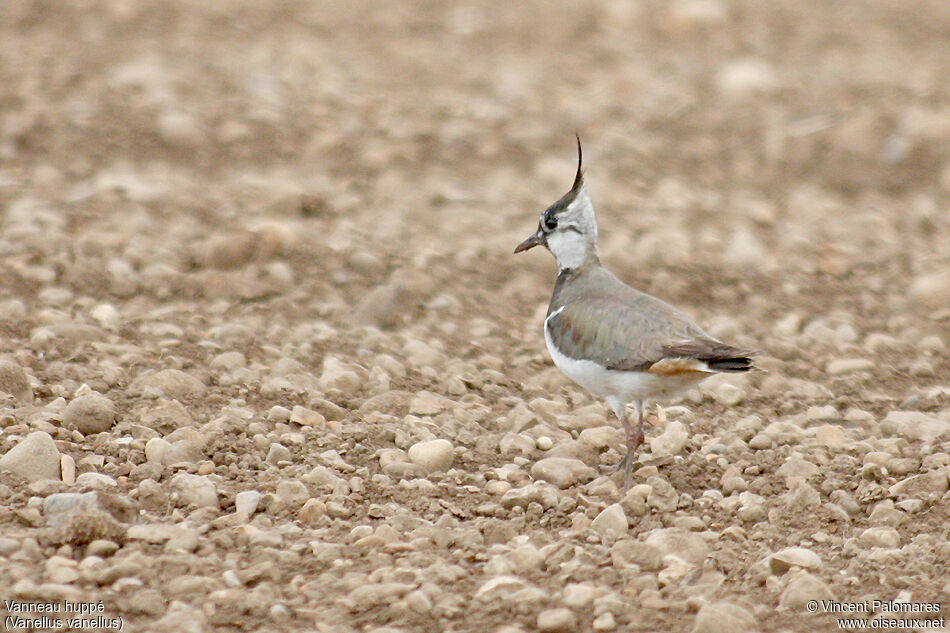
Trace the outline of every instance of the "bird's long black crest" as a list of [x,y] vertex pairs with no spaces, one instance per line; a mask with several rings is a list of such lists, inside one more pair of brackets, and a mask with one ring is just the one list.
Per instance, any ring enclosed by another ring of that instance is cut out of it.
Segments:
[[583,184],[582,161],[582,150],[580,138],[578,133],[575,133],[578,149],[578,164],[575,179],[572,187],[572,191],[578,190]]

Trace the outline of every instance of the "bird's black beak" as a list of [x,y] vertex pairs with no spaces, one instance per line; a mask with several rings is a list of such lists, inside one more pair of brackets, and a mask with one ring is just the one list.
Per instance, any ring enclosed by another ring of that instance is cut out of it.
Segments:
[[537,231],[515,248],[514,253],[515,254],[522,252],[539,245],[544,245],[546,242],[544,234],[539,226]]

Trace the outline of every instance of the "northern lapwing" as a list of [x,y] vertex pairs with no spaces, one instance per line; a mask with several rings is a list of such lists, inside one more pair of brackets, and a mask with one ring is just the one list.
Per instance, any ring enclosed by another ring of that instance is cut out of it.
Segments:
[[[646,403],[674,398],[713,374],[723,372],[745,372],[754,368],[750,352],[721,342],[704,332],[693,320],[663,301],[628,286],[603,266],[598,255],[598,232],[592,200],[584,187],[581,144],[578,136],[578,166],[573,186],[566,194],[542,213],[537,231],[514,249],[516,254],[538,245],[544,245],[557,260],[558,275],[543,327],[545,342],[555,365],[574,382],[605,400],[622,424],[625,432],[627,452],[616,468],[624,471],[624,490],[629,489],[635,452],[644,440],[643,423]],[[631,424],[626,411],[627,403],[633,403],[636,413],[636,425]]]

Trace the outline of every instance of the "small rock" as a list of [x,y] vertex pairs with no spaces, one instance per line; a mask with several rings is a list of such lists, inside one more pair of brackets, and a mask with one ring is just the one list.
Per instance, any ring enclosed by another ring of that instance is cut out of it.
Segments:
[[756,619],[747,608],[731,602],[721,601],[703,605],[698,612],[691,633],[750,633],[758,629]]
[[829,375],[836,376],[871,370],[876,366],[873,360],[865,358],[844,358],[831,360],[826,366],[826,371]]
[[596,631],[613,631],[616,627],[616,621],[614,615],[608,611],[596,617],[593,621],[591,627]]
[[30,481],[36,481],[42,479],[60,480],[61,470],[60,471],[61,456],[51,436],[47,432],[37,431],[29,434],[0,458],[0,470],[12,472]]
[[117,483],[115,479],[105,474],[93,472],[86,472],[77,476],[76,481],[76,485],[96,489],[107,490],[116,487]]
[[933,273],[926,273],[914,278],[908,290],[908,297],[921,308],[928,310],[938,310],[950,307],[950,269]]
[[170,489],[177,493],[181,504],[202,507],[219,508],[219,503],[215,486],[213,482],[205,476],[195,475],[184,473],[179,473],[172,477],[169,483]]
[[256,512],[262,496],[257,490],[248,490],[237,493],[234,500],[235,506],[235,511],[250,516]]
[[663,555],[673,554],[689,563],[696,565],[702,564],[709,552],[709,546],[703,538],[695,533],[678,528],[659,528],[647,533],[645,543],[657,548]]
[[647,483],[651,488],[646,500],[648,506],[660,512],[670,512],[676,509],[678,504],[679,496],[676,490],[667,480],[662,477],[654,475],[648,478]]
[[304,484],[298,481],[290,480],[286,480],[278,484],[276,490],[277,497],[283,504],[291,509],[295,510],[303,505],[310,497],[309,492]]
[[541,611],[537,617],[537,626],[539,630],[545,633],[571,633],[577,629],[577,620],[573,612],[567,608],[557,608]]
[[408,455],[410,461],[424,469],[426,473],[431,473],[445,470],[449,468],[454,458],[454,451],[452,443],[444,439],[436,439],[416,443],[409,448]]
[[163,140],[170,145],[186,148],[196,147],[206,140],[205,135],[196,118],[188,112],[177,110],[168,110],[159,115],[157,123],[158,130]]
[[791,577],[780,597],[779,602],[780,607],[797,613],[801,612],[809,601],[834,600],[834,595],[826,583],[816,576],[806,571],[802,570]]
[[877,547],[890,549],[894,549],[900,547],[901,540],[896,528],[881,526],[867,528],[858,538],[858,542],[865,547]]
[[173,399],[185,399],[199,396],[205,392],[206,388],[202,382],[193,376],[177,369],[166,369],[157,372],[138,377],[130,384],[130,391],[134,394],[139,394],[149,397],[158,397],[163,396]]
[[291,461],[292,457],[290,450],[281,444],[279,443],[272,443],[269,448],[267,455],[265,459],[266,463],[273,465],[278,465],[280,462]]
[[360,300],[355,309],[354,314],[357,321],[375,325],[381,328],[389,328],[397,326],[402,320],[406,313],[403,307],[401,300],[404,294],[403,289],[397,284],[382,284],[372,289]]
[[324,357],[323,369],[319,381],[320,387],[325,390],[338,390],[348,397],[355,396],[363,386],[363,380],[359,373],[333,356]]
[[685,425],[677,420],[668,423],[661,434],[649,440],[652,454],[657,457],[678,454],[689,439],[689,434]]
[[146,460],[151,463],[162,465],[166,465],[165,457],[171,445],[168,441],[162,438],[153,437],[146,443],[145,450]]
[[828,448],[839,449],[844,446],[846,439],[844,429],[840,426],[831,424],[827,424],[816,428],[815,433],[816,442]]
[[820,557],[811,550],[801,547],[790,547],[771,555],[767,558],[770,571],[774,574],[779,575],[786,573],[791,567],[795,566],[816,571],[821,569],[822,563]]
[[592,521],[591,527],[606,537],[609,536],[618,537],[626,534],[629,527],[628,521],[625,513],[619,502],[609,506],[599,513],[597,517]]
[[28,378],[23,368],[14,362],[7,360],[0,360],[0,392],[8,393],[16,398],[20,402],[30,404],[33,400],[33,392]]
[[596,472],[580,460],[574,458],[560,457],[550,457],[539,460],[531,467],[531,474],[533,478],[549,482],[561,489],[567,488],[578,482],[585,482],[591,480],[596,476]]
[[777,81],[775,73],[771,66],[764,60],[752,58],[744,58],[731,61],[723,65],[719,70],[716,77],[717,88],[724,97],[731,99],[744,99],[756,94],[772,92],[777,86]]
[[69,455],[61,455],[60,463],[61,465],[61,478],[63,482],[70,485],[76,483],[76,467],[75,460]]
[[310,426],[310,427],[322,425],[326,422],[326,418],[320,413],[298,405],[293,407],[289,420],[290,422],[304,426]]
[[314,498],[311,498],[305,502],[299,511],[298,516],[301,521],[305,523],[314,523],[324,516],[328,515],[328,507],[324,502]]
[[115,407],[111,400],[100,394],[93,392],[78,397],[72,400],[63,411],[62,416],[63,424],[69,428],[75,428],[85,435],[99,433],[109,430],[115,422]]
[[442,403],[433,393],[425,391],[420,391],[411,399],[409,407],[409,412],[414,415],[423,416],[436,415],[445,409]]
[[950,433],[950,419],[943,418],[919,411],[902,411],[897,410],[889,412],[881,423],[881,431],[890,435],[898,435],[910,440],[920,440],[928,443],[941,436]]
[[620,568],[632,565],[638,566],[645,571],[657,571],[663,567],[663,553],[655,546],[640,541],[624,538],[615,542],[611,548],[611,559],[614,566]]
[[43,513],[47,520],[48,525],[55,527],[61,524],[70,513],[78,509],[87,511],[100,509],[98,502],[98,496],[96,492],[89,492],[85,493],[55,493],[45,498],[43,505]]

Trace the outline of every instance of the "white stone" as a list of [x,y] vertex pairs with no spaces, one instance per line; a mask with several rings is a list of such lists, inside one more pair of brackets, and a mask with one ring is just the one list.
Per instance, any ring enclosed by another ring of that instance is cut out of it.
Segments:
[[235,511],[250,516],[257,511],[262,495],[256,490],[246,490],[236,494],[234,499]]
[[531,467],[531,476],[536,479],[544,480],[562,489],[568,488],[578,482],[583,482],[591,480],[596,476],[596,472],[579,459],[565,457],[550,457],[539,460]]
[[863,358],[844,358],[842,359],[836,359],[829,361],[826,367],[826,372],[830,375],[834,376],[872,370],[875,365],[874,360]]
[[422,468],[428,473],[443,471],[450,467],[454,458],[454,449],[452,443],[444,439],[436,439],[416,443],[411,446],[408,451],[409,460]]
[[181,503],[185,505],[192,505],[203,507],[219,508],[217,493],[214,483],[206,476],[179,473],[171,478],[169,485],[172,491],[176,492]]
[[592,528],[599,532],[604,536],[609,536],[618,537],[626,534],[629,527],[628,520],[624,511],[619,502],[609,506],[599,513],[591,524]]
[[675,420],[668,423],[661,434],[649,440],[652,454],[657,457],[678,454],[689,439],[689,435],[687,427],[681,421]]
[[556,608],[542,611],[537,615],[537,629],[543,633],[571,633],[577,629],[577,619],[573,612],[567,608]]
[[756,619],[752,613],[744,607],[732,602],[722,601],[703,605],[698,612],[691,633],[750,633],[757,630],[757,624]]
[[780,607],[796,613],[801,613],[807,603],[812,600],[833,600],[835,596],[826,583],[816,576],[804,570],[793,575],[788,582],[780,597],[779,602]]
[[784,574],[793,566],[799,567],[812,570],[820,570],[822,566],[822,562],[819,556],[811,550],[801,547],[790,547],[782,550],[771,555],[767,558],[769,568],[773,574]]
[[30,481],[42,479],[60,480],[61,472],[61,456],[52,437],[47,432],[37,431],[26,436],[0,458],[0,470],[14,473]]

